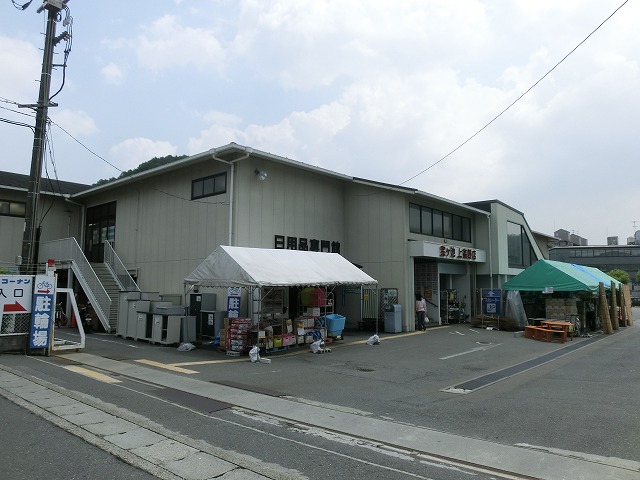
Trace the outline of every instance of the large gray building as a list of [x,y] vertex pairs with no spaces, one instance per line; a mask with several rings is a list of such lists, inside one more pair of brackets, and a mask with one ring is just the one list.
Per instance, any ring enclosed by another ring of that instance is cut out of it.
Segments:
[[549,258],[553,260],[595,267],[605,272],[617,269],[625,271],[629,274],[632,281],[635,282],[636,275],[640,269],[640,245],[612,245],[590,246],[575,246],[559,247],[551,248],[549,252]]
[[[463,204],[418,190],[352,177],[233,143],[98,186],[52,194],[51,209],[43,208],[41,262],[53,257],[60,269],[70,270],[81,263],[96,271],[115,254],[142,290],[178,297],[184,296],[184,278],[220,245],[265,248],[282,248],[338,252],[378,281],[380,292],[392,293],[393,302],[402,306],[402,331],[414,330],[414,300],[417,293],[429,300],[428,315],[434,322],[447,321],[447,306],[454,296],[464,315],[479,314],[482,289],[500,289],[501,284],[544,256],[522,213],[497,200]],[[0,212],[1,243],[0,266],[14,270],[20,250],[24,221],[18,210],[12,217]],[[350,290],[338,292],[336,308],[354,319],[362,316],[363,294]],[[18,204],[25,202],[26,188],[0,184],[0,200]],[[99,316],[105,330],[114,332],[113,295],[104,294],[104,314]]]

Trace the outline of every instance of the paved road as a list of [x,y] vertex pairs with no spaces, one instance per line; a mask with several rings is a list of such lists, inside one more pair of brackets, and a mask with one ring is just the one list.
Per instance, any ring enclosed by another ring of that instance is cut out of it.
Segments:
[[[537,478],[639,478],[640,457],[635,448],[640,420],[636,414],[640,395],[638,328],[629,326],[610,336],[576,340],[562,344],[527,340],[508,332],[471,329],[466,324],[421,333],[383,336],[379,346],[364,345],[364,337],[348,337],[329,354],[313,355],[304,350],[271,357],[272,364],[251,364],[245,357],[235,361],[206,347],[189,352],[101,335],[89,336],[86,352],[46,358],[0,357],[7,374],[40,376],[69,391],[95,395],[94,405],[105,399],[111,404],[124,406],[128,413],[151,419],[169,432],[178,432],[188,438],[207,439],[207,444],[248,455],[252,462],[234,467],[230,472],[245,469],[273,479],[274,471],[254,469],[260,459],[275,464],[275,471],[293,478],[320,478],[330,472],[332,478],[362,478],[363,468],[370,469],[366,478],[469,478],[500,478],[495,472],[485,473],[464,466],[470,463]],[[292,445],[316,452],[317,468],[297,458]],[[181,419],[170,414],[177,404],[205,416],[205,421],[193,412]],[[155,401],[131,401],[141,394],[168,402],[161,406]],[[446,389],[468,384],[474,378],[476,390]],[[505,375],[494,375],[485,382],[480,378],[509,367]],[[103,373],[116,384],[94,381]],[[245,435],[252,428],[257,435]],[[513,367],[528,361],[521,369]]]

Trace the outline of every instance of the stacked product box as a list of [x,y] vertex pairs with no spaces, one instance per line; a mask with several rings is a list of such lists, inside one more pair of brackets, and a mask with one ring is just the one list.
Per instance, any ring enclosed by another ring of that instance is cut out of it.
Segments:
[[[226,341],[225,343],[227,351],[242,352],[248,350],[250,345],[249,332],[252,329],[253,323],[251,319],[234,318],[233,319],[229,319],[228,324],[229,325],[226,329]],[[222,334],[221,336],[221,345],[222,343]],[[225,318],[225,325],[227,322]]]

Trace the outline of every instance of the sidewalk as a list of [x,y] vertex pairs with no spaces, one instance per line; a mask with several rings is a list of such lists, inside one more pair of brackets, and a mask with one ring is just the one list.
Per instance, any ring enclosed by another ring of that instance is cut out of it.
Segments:
[[[301,403],[293,399],[271,396],[222,384],[212,384],[208,377],[196,378],[184,372],[172,372],[171,368],[189,369],[189,365],[230,361],[222,354],[185,357],[184,353],[160,347],[145,350],[154,353],[153,366],[83,353],[66,354],[65,358],[86,367],[183,391],[206,398],[284,419],[435,456],[452,461],[500,470],[534,478],[555,479],[636,479],[640,470],[639,462],[591,456],[583,458],[529,447],[515,446],[436,431],[428,428],[351,413],[348,409],[328,411],[326,406]],[[37,413],[54,422],[66,423],[68,428],[92,442],[97,442],[127,461],[135,462],[148,471],[158,472],[159,478],[202,478],[202,467],[227,479],[246,478],[300,478],[295,473],[270,470],[264,464],[254,465],[209,445],[178,436],[145,418],[106,404],[92,397],[65,390],[43,381],[26,377],[0,365],[0,393],[27,407],[33,402]],[[369,334],[334,344],[334,349],[349,349],[349,356],[371,362],[371,355],[387,357],[392,352],[404,350],[410,344],[425,345],[429,336],[429,331],[383,337],[381,346],[363,346]],[[463,334],[464,325],[439,332],[441,342],[429,344],[436,356],[447,352],[446,340],[453,342]],[[329,362],[333,353],[324,356],[311,355],[303,348],[284,355],[295,357],[293,363],[310,360]],[[520,339],[515,348],[562,348],[554,346],[545,346]],[[237,363],[238,372],[255,367],[245,358],[229,360]],[[502,332],[502,339],[513,338],[513,333]],[[215,369],[208,375],[215,376],[220,369]],[[184,362],[171,362],[176,358]],[[290,363],[283,358],[282,363]]]

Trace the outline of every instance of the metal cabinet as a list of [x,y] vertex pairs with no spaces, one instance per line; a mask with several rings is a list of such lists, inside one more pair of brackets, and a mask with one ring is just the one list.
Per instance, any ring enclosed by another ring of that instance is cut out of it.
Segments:
[[151,342],[155,343],[166,344],[164,345],[176,344],[180,342],[181,326],[182,317],[177,315],[171,315],[153,314],[152,323],[153,321],[152,329]]

